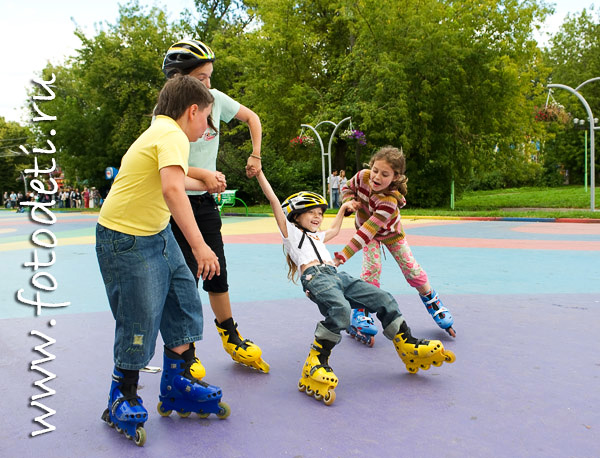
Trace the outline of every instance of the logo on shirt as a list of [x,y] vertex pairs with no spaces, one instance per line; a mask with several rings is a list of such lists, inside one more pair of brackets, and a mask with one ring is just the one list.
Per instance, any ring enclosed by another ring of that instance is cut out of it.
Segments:
[[213,140],[216,136],[216,135],[212,130],[208,129],[207,129],[203,135],[202,138],[204,141],[208,141]]

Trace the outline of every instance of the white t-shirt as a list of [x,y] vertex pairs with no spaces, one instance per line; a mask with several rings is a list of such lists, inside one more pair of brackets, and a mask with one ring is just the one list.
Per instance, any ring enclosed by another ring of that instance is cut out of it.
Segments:
[[338,189],[340,186],[340,177],[338,176],[330,175],[329,179],[328,177],[328,182],[330,185],[332,189]]
[[[301,248],[298,248],[304,234],[296,225],[286,220],[286,224],[288,237],[286,238],[282,236],[284,248],[287,253],[298,268],[319,259],[315,251],[315,247],[318,252],[323,262],[333,262],[331,255],[324,244],[325,232],[322,231],[314,233],[306,231],[306,235]],[[314,249],[309,238],[314,242]]]

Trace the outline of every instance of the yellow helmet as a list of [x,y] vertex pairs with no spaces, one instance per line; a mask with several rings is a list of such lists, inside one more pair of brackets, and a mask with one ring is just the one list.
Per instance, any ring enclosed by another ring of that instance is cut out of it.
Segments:
[[322,208],[324,212],[328,208],[328,204],[325,198],[318,194],[306,191],[302,191],[289,196],[282,204],[282,208],[288,221],[293,222],[293,216],[304,212],[311,208],[318,207]]

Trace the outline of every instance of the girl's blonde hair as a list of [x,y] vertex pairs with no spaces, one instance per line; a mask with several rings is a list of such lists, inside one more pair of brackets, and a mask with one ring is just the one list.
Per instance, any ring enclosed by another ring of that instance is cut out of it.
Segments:
[[382,160],[386,161],[394,171],[395,177],[389,187],[392,191],[397,189],[404,197],[407,193],[407,185],[408,179],[405,175],[406,167],[406,161],[402,149],[390,146],[385,146],[378,150],[372,157],[367,167],[372,168],[375,161]]
[[296,281],[296,276],[298,272],[298,268],[294,262],[292,260],[289,254],[286,254],[286,260],[288,267],[288,272],[287,276],[288,280],[293,282],[295,285]]

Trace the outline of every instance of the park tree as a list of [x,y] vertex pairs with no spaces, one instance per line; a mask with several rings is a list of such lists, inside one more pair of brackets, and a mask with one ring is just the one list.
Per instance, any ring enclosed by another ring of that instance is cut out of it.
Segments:
[[15,191],[25,192],[22,173],[25,169],[32,168],[32,163],[31,158],[25,155],[20,148],[21,145],[27,147],[33,137],[29,128],[13,121],[6,121],[4,117],[0,117],[0,193]]
[[51,125],[42,123],[35,126],[40,136],[47,137],[50,127],[58,132],[53,140],[58,148],[58,159],[64,171],[67,181],[73,184],[86,180],[89,185],[103,186],[104,169],[109,166],[119,167],[123,155],[134,140],[149,126],[159,90],[165,82],[161,67],[165,52],[175,39],[175,30],[167,21],[165,13],[155,7],[147,12],[136,3],[120,7],[120,16],[115,24],[107,24],[98,31],[96,36],[88,37],[79,28],[75,33],[81,41],[80,49],[64,65],[56,66],[48,65],[42,72],[43,79],[50,81],[55,74],[55,100],[45,103],[46,112],[54,114],[58,117]]
[[[478,178],[496,172],[495,185],[503,185],[528,167],[527,144],[545,129],[534,122],[534,107],[542,95],[546,72],[532,34],[535,22],[541,22],[548,11],[542,2],[509,0],[460,1],[412,0],[197,0],[195,12],[187,12],[181,23],[169,24],[161,10],[143,11],[135,2],[122,8],[117,23],[102,29],[92,38],[77,30],[83,46],[64,66],[45,68],[45,79],[55,72],[57,97],[51,110],[59,114],[56,141],[68,179],[100,180],[105,166],[117,166],[130,143],[148,126],[157,94],[164,80],[160,69],[165,50],[174,42],[188,35],[205,42],[215,50],[217,59],[211,84],[260,114],[263,127],[263,153],[275,187],[283,194],[296,188],[320,189],[321,159],[316,147],[291,148],[290,140],[299,134],[300,124],[352,117],[353,126],[365,132],[368,143],[357,150],[344,139],[335,139],[334,166],[347,168],[353,173],[376,149],[387,144],[402,146],[408,158],[410,203],[425,206],[446,205],[452,180],[460,191]],[[248,130],[235,122],[220,128],[223,136],[218,166],[228,175],[228,182],[256,196],[255,183],[244,178],[243,165],[250,148]],[[325,140],[329,138],[330,126],[320,129]]]
[[487,0],[483,1],[385,0],[335,1],[308,0],[304,2],[257,0],[256,13],[260,27],[249,35],[242,45],[249,49],[241,57],[245,71],[237,86],[250,105],[258,108],[265,119],[265,130],[269,132],[268,144],[285,156],[287,143],[302,121],[314,124],[324,119],[338,120],[350,115],[355,125],[365,132],[369,142],[364,152],[366,159],[375,148],[388,144],[403,146],[408,161],[411,201],[420,205],[439,205],[447,203],[451,180],[455,180],[459,189],[468,185],[473,175],[506,164],[505,157],[511,157],[513,163],[523,162],[522,146],[531,135],[534,96],[541,88],[532,82],[540,79],[539,50],[531,36],[535,22],[542,20],[549,10],[535,2]]
[[[546,64],[551,67],[550,82],[567,85],[574,89],[588,80],[600,77],[600,11],[595,11],[592,7],[574,15],[569,15],[558,31],[550,40],[550,45],[545,54]],[[584,183],[585,159],[584,133],[574,128],[573,123],[569,122],[566,126],[553,126],[549,131],[544,146],[544,156],[546,175],[557,181],[557,174],[561,169],[568,170],[570,183]],[[587,120],[588,116],[582,103],[568,91],[554,88],[552,96],[571,116],[570,121],[575,118]],[[600,80],[595,80],[583,86],[579,91],[590,106],[595,117],[600,117]],[[596,171],[598,172],[600,162],[596,156]]]

